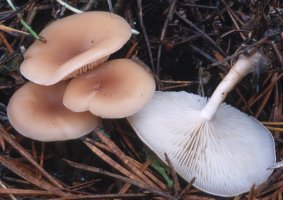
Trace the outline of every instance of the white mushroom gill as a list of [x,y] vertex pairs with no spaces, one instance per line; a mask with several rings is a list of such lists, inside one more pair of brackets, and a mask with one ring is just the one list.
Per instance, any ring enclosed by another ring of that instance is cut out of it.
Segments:
[[184,92],[156,92],[152,100],[139,112],[128,118],[129,122],[135,130],[137,134],[143,141],[147,145],[165,162],[164,154],[166,153],[171,161],[177,173],[189,182],[196,176],[194,186],[208,193],[223,196],[234,196],[249,191],[254,184],[258,185],[262,183],[269,177],[272,171],[267,169],[275,163],[275,149],[274,140],[271,134],[260,122],[244,113],[220,101],[216,98],[220,103],[213,114],[209,108],[211,118],[203,114],[203,110],[207,108],[207,98]]

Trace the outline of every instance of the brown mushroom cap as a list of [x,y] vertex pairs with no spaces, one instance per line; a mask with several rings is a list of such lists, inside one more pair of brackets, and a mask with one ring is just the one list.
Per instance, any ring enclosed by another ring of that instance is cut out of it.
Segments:
[[92,70],[72,80],[66,89],[63,99],[63,104],[69,109],[75,112],[89,111],[95,115],[105,118],[122,118],[131,115],[141,109],[150,99],[153,96],[155,88],[155,82],[152,73],[145,67],[129,59],[118,59],[107,62]]
[[56,21],[44,28],[40,34],[42,36],[47,40],[47,43],[36,41],[29,47],[24,55],[24,61],[20,68],[22,74],[31,81],[43,85],[51,85],[56,83],[63,79],[73,77],[77,74],[88,70],[88,69],[106,61],[111,53],[115,52],[123,46],[131,36],[131,28],[124,18],[108,12],[93,11],[84,13],[72,15]]
[[28,82],[15,92],[11,98],[7,108],[7,112],[10,122],[17,131],[23,135],[30,138],[41,141],[53,141],[73,139],[77,138],[89,133],[97,127],[99,123],[100,119],[88,112],[76,113],[69,110],[61,104],[64,91],[69,81],[65,81],[51,86],[43,86]]

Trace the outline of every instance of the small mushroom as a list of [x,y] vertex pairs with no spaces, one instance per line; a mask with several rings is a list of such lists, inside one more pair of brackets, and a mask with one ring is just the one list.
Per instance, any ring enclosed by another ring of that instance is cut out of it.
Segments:
[[73,77],[94,67],[104,62],[108,59],[109,55],[118,50],[127,42],[131,35],[131,28],[127,22],[121,17],[112,13],[97,11],[93,11],[74,15],[63,18],[52,23],[42,30],[40,34],[42,36],[47,40],[47,43],[43,43],[39,41],[35,41],[27,50],[24,55],[24,60],[20,68],[22,74],[31,81],[43,85],[51,85],[68,78]]
[[148,146],[165,162],[165,158],[164,154],[166,153],[171,161],[177,173],[186,180],[190,181],[195,177],[194,186],[208,193],[221,196],[234,196],[250,190],[254,184],[258,185],[264,182],[272,173],[268,168],[275,163],[275,146],[273,136],[262,124],[252,117],[224,103],[222,103],[226,96],[243,77],[252,70],[253,66],[262,61],[260,53],[256,53],[249,58],[245,57],[239,59],[235,64],[227,75],[219,85],[209,100],[200,96],[185,92],[156,92],[151,101],[140,111],[132,116],[128,117],[130,123],[143,142]]
[[105,63],[94,69],[75,78],[71,81],[66,89],[63,99],[63,104],[69,109],[75,112],[82,112],[88,110],[95,115],[105,118],[121,118],[126,117],[140,110],[150,99],[153,95],[155,90],[155,82],[152,73],[144,66],[130,59],[117,59]]
[[62,104],[63,93],[69,81],[64,81],[51,86],[43,86],[30,82],[28,82],[16,91],[11,98],[8,105],[7,110],[8,117],[13,127],[20,133],[26,137],[41,141],[54,141],[74,139],[89,133],[97,127],[100,121],[98,117],[94,116],[88,112],[76,113],[69,110]]

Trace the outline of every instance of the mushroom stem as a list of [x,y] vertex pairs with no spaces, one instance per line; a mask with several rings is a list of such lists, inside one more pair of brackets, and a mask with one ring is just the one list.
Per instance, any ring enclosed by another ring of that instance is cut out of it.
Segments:
[[219,84],[214,92],[211,97],[201,111],[201,114],[204,118],[208,120],[212,120],[214,116],[218,109],[225,99],[228,93],[234,88],[237,83],[241,81],[244,76],[253,71],[255,67],[259,62],[262,57],[262,55],[261,54],[256,52],[252,56],[248,57],[244,56],[240,57],[238,61],[234,64],[228,73],[223,80]]

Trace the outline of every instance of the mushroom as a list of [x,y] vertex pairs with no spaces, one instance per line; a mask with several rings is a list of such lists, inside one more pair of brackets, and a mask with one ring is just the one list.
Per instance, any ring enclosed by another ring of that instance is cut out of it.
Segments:
[[11,98],[7,107],[7,113],[11,124],[17,131],[26,137],[41,141],[53,141],[75,139],[91,132],[97,127],[100,121],[98,117],[94,116],[88,112],[76,113],[69,110],[63,106],[62,101],[64,91],[69,81],[64,81],[51,86],[43,86],[30,82],[28,82],[16,91]]
[[223,102],[228,92],[255,66],[263,60],[263,56],[258,53],[254,53],[251,57],[243,57],[239,59],[219,85],[209,100],[207,98],[185,92],[156,92],[150,102],[140,111],[132,116],[128,117],[128,120],[137,134],[146,145],[151,149],[165,162],[165,158],[164,154],[166,153],[173,164],[173,166],[177,173],[186,180],[190,181],[196,176],[194,186],[199,189],[208,193],[221,196],[234,196],[250,190],[254,184],[258,185],[264,182],[272,173],[268,168],[275,163],[275,146],[272,134],[258,121],[252,117]]
[[47,43],[43,43],[39,41],[35,41],[27,50],[24,55],[24,60],[20,67],[21,73],[29,80],[38,84],[45,85],[51,85],[68,78],[73,77],[94,67],[104,62],[108,59],[109,55],[118,50],[127,42],[131,35],[131,28],[127,22],[121,17],[112,13],[99,11],[93,11],[72,15],[56,21],[52,23],[42,30],[40,34],[42,36],[47,40]]
[[95,115],[105,118],[121,118],[126,117],[140,110],[150,99],[153,95],[155,90],[155,81],[151,72],[143,65],[129,59],[117,59],[105,63],[96,68],[73,79],[67,87],[63,99],[63,104],[69,109],[75,112],[82,112],[88,110]]

